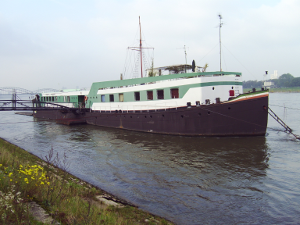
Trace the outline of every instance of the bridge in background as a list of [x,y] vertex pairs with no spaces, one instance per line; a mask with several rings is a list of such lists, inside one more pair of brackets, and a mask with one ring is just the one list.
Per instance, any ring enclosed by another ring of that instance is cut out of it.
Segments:
[[41,102],[33,100],[24,100],[14,99],[12,100],[0,100],[0,111],[25,111],[44,110],[60,110],[64,109],[73,110],[76,108],[71,108],[53,103],[49,102]]
[[59,92],[59,90],[51,88],[44,88],[33,91],[22,88],[16,87],[0,87],[0,94],[27,94],[34,95],[39,93],[50,92]]
[[[40,101],[39,97],[34,96],[31,100],[23,100],[19,97],[22,94],[29,94],[34,95],[41,92],[38,92],[39,90],[56,91],[55,89],[41,89],[37,90],[37,92],[32,92],[22,88],[18,88],[18,89],[8,87],[10,88],[3,89],[5,88],[0,88],[0,92],[1,90],[6,93],[6,95],[12,94],[11,95],[10,99],[5,100],[1,99],[0,100],[0,111],[25,111],[30,110],[28,111],[39,110],[73,110],[74,112],[74,108],[70,108],[62,105],[51,102],[44,102]],[[18,92],[19,96],[17,95]]]

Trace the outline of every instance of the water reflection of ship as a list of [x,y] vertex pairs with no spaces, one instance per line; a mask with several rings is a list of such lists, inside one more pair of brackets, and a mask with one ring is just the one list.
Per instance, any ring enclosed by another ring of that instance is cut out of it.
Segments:
[[222,169],[228,171],[251,172],[255,173],[255,176],[265,176],[265,171],[268,167],[268,148],[265,137],[246,137],[232,138],[228,137],[224,138],[207,138],[174,136],[151,134],[151,135],[142,133],[110,129],[105,128],[105,132],[112,132],[116,139],[119,139],[128,143],[137,148],[140,148],[139,151],[151,151],[152,154],[147,154],[148,157],[150,155],[154,158],[150,160],[169,161],[180,166],[188,165],[186,166],[197,168],[201,170],[205,168],[209,165],[210,168]]
[[[84,126],[61,126],[55,124],[55,128],[48,129],[42,128],[44,135],[53,135],[69,133],[68,140],[79,142],[93,142],[92,146],[97,146],[100,150],[102,147],[111,148],[111,151],[118,151],[118,153],[123,155],[119,157],[128,157],[132,164],[155,163],[164,164],[165,167],[187,167],[190,169],[196,169],[195,173],[199,173],[212,172],[214,175],[217,171],[238,172],[245,172],[255,176],[264,176],[268,167],[268,148],[265,137],[241,137],[237,138],[231,137],[225,137],[221,138],[213,137],[208,138],[202,137],[192,137],[152,134],[101,127],[97,127],[88,125]],[[126,145],[131,147],[125,147]]]

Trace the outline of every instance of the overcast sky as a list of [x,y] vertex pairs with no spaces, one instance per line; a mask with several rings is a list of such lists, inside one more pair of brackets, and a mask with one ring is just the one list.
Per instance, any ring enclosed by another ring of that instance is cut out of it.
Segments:
[[289,73],[296,77],[300,76],[299,70],[300,50],[300,0],[294,0],[115,0],[80,0],[0,0],[0,87],[20,87],[32,90],[40,88],[89,88],[93,82],[115,79],[119,79],[121,73],[125,73],[125,78],[135,77],[129,73],[129,66],[125,64],[129,56],[127,48],[131,46],[138,46],[138,30],[139,16],[141,17],[142,31],[145,46],[153,47],[155,51],[150,51],[149,56],[154,58],[155,67],[185,63],[185,57],[183,47],[186,46],[187,61],[190,65],[194,58],[197,66],[209,65],[207,71],[219,71],[219,21],[218,14],[222,15],[223,19],[222,36],[222,70],[227,71],[243,72],[243,80],[262,80],[264,71],[268,70],[271,75],[274,70],[278,70],[278,74]]

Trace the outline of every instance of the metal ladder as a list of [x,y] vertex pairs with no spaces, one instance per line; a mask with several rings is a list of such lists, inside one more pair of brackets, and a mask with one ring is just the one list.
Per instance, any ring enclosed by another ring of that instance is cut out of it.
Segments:
[[281,126],[285,128],[285,132],[289,132],[288,133],[293,135],[296,139],[300,140],[300,136],[297,135],[293,133],[291,128],[280,119],[270,107],[268,107],[268,111],[269,115],[273,117]]

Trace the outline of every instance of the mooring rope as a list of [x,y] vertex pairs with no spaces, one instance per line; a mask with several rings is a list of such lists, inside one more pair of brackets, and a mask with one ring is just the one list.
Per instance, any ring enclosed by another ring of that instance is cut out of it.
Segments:
[[287,109],[300,110],[300,108],[295,108],[289,107],[278,105],[273,105],[269,104],[272,106],[282,107]]
[[[237,120],[250,124],[262,127],[265,127],[262,125],[258,124],[248,121],[241,119],[236,118],[231,116],[216,112],[209,109],[204,109],[202,110],[210,111],[210,112],[218,114],[222,116],[227,117],[232,119]],[[279,130],[274,128],[268,127],[266,128],[276,131],[281,131],[286,133],[291,134],[297,139],[300,140],[300,136],[293,133],[291,128],[290,128],[286,125],[289,129],[287,129],[274,118],[270,113],[268,109],[268,113],[281,125],[286,129],[284,130]],[[267,108],[269,109],[281,120],[269,107]],[[283,121],[282,122],[285,124]]]

